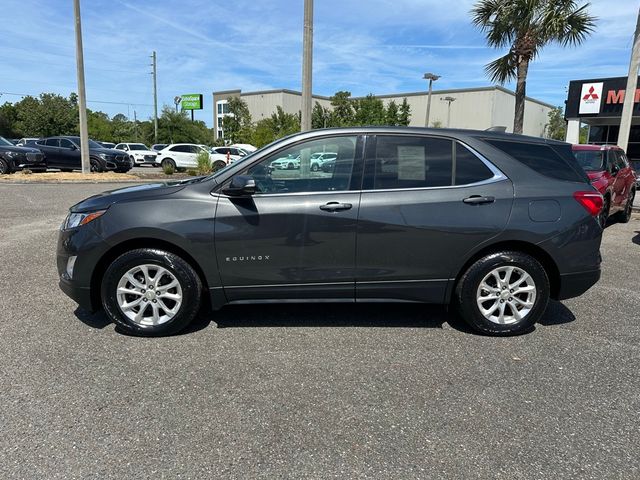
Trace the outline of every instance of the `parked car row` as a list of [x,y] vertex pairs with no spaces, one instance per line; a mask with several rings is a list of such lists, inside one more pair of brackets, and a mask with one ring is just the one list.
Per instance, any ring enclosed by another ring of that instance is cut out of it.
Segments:
[[[208,152],[211,164],[215,169],[219,169],[250,154],[249,150],[243,147],[255,148],[249,145],[211,148],[205,145],[183,143],[179,144],[155,144],[151,149],[141,143],[116,143],[89,141],[89,148],[91,172],[109,171],[126,172],[135,166],[145,165],[169,167],[179,171],[197,166],[197,156],[202,152]],[[55,136],[41,139],[31,138],[14,139],[10,141],[0,137],[0,174],[6,174],[27,168],[33,171],[44,171],[48,168],[59,169],[66,172],[81,169],[81,159],[80,138],[76,136]]]

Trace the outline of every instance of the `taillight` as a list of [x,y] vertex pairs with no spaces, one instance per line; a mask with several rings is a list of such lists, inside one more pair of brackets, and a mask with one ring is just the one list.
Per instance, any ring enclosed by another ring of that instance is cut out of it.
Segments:
[[591,191],[578,191],[573,194],[575,200],[579,202],[592,216],[597,216],[601,211],[603,207],[603,198],[601,194],[597,192]]

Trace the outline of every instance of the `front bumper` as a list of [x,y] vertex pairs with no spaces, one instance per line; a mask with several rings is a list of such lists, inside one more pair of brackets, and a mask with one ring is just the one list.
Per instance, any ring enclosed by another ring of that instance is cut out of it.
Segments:
[[599,269],[576,273],[564,274],[560,274],[560,286],[557,297],[557,300],[564,300],[582,295],[594,285],[598,282],[601,276],[601,270]]

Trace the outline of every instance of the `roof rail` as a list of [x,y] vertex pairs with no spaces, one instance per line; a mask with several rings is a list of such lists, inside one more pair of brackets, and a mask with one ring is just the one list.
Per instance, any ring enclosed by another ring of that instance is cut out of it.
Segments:
[[488,128],[484,131],[491,132],[495,132],[506,133],[507,126],[493,126]]

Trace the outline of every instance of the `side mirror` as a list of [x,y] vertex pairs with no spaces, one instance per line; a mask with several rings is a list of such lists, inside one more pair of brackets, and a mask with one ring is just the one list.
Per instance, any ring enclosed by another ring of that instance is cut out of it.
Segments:
[[230,196],[249,196],[253,195],[256,191],[256,183],[253,177],[244,175],[239,175],[234,177],[228,187],[223,189],[223,193]]
[[76,150],[79,148],[74,144],[72,144],[70,148],[72,150]]

